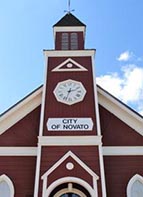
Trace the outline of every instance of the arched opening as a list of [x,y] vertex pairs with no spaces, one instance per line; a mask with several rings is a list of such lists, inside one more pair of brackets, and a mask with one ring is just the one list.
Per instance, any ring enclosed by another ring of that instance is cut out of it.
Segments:
[[128,184],[127,189],[127,197],[142,197],[143,195],[143,177],[137,174],[131,178]]
[[14,195],[14,188],[12,183],[10,179],[6,175],[2,175],[1,177],[0,175],[0,196],[5,197],[13,197]]
[[62,184],[56,187],[51,193],[49,197],[91,197],[91,196],[87,190],[83,187],[80,185],[76,183],[65,183],[63,184]]

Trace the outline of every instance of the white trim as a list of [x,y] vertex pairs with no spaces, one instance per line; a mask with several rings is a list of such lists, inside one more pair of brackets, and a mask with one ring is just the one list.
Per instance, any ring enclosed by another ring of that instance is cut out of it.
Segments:
[[49,196],[52,191],[58,186],[64,183],[69,183],[67,182],[72,183],[70,182],[76,183],[80,185],[86,189],[89,193],[91,196],[92,197],[97,197],[99,196],[95,194],[97,194],[96,192],[97,192],[97,188],[96,187],[96,191],[91,187],[87,182],[79,178],[71,177],[66,177],[59,179],[54,182],[47,188],[45,188],[45,193],[43,193],[42,197],[46,197]]
[[101,139],[103,138],[100,136],[57,136],[59,137],[55,136],[50,136],[46,137],[39,137],[39,139],[38,143],[42,146],[87,146],[98,145],[102,144]]
[[94,195],[98,197],[98,189],[97,191],[98,185],[97,187],[97,182],[94,178],[93,176],[93,183]]
[[47,57],[79,57],[77,56],[81,57],[94,56],[95,52],[95,50],[93,49],[91,50],[44,50],[44,55]]
[[132,186],[134,183],[134,182],[138,180],[143,184],[143,177],[137,174],[133,176],[128,183],[127,188],[127,197],[131,197],[131,190]]
[[143,146],[103,146],[103,155],[106,156],[118,156],[122,155],[120,156],[129,155],[135,156],[139,155],[143,155]]
[[125,106],[113,97],[104,91],[102,89],[98,88],[98,92],[99,104],[102,106],[117,117],[122,121],[132,128],[141,135],[143,136],[143,118],[138,115]]
[[[96,82],[96,72],[94,64],[94,56],[92,56],[92,71],[93,79],[94,95],[95,105],[96,119],[97,129],[97,133],[100,137],[101,135],[101,129],[100,122],[99,111],[99,107],[98,102],[99,104],[98,97]],[[98,152],[99,150],[99,159],[100,167],[101,179],[102,195],[104,197],[106,197],[106,190],[105,175],[104,164],[103,157],[102,146],[100,143],[99,147]]]
[[[39,132],[39,136],[42,136],[43,134],[44,117],[45,108],[46,92],[47,77],[48,69],[48,56],[45,56],[45,75],[43,89],[41,101],[42,101],[41,104],[40,122]],[[40,176],[40,172],[41,156],[41,149],[42,149],[40,144],[38,144],[38,150],[36,166],[35,180],[34,193],[34,197],[38,197],[39,185]]]
[[[64,72],[62,71],[67,72],[76,71],[74,72],[79,71],[87,71],[87,69],[72,59],[70,58],[67,59],[59,65],[52,70],[52,72]],[[63,68],[61,67],[68,63],[69,62],[70,62],[77,66],[77,68]]]
[[106,197],[106,193],[107,195],[106,190],[106,183],[105,179],[106,181],[105,176],[104,163],[103,156],[102,145],[99,145],[99,155],[100,167],[101,179],[102,189],[102,193],[103,197]]
[[[78,158],[75,154],[70,151],[69,151],[60,159],[46,172],[45,173],[41,178],[43,181],[43,188],[42,197],[47,197],[55,187],[65,182],[73,182],[81,184],[86,189],[88,190],[92,197],[98,197],[97,194],[98,194],[97,189],[98,191],[97,184],[95,184],[99,178],[85,163]],[[72,177],[66,177],[59,179],[53,183],[47,188],[48,176],[61,164],[69,157],[72,157],[79,165],[93,177],[94,186],[96,186],[96,188],[93,188],[88,184],[84,181],[78,178]]]
[[0,156],[37,156],[37,147],[0,147]]
[[0,176],[0,182],[5,181],[8,185],[10,189],[10,197],[14,197],[14,186],[10,178],[4,174]]
[[41,156],[41,147],[39,144],[37,151],[37,156],[36,169],[35,178],[34,193],[34,197],[38,197],[39,185],[40,174],[40,170]]
[[62,163],[69,157],[72,157],[80,166],[92,176],[97,180],[100,178],[87,166],[87,165],[78,158],[75,154],[70,151],[69,151],[60,159],[46,172],[44,174],[41,178],[44,179],[49,175]]
[[36,108],[41,104],[41,97],[42,87],[35,92],[29,96],[19,103],[14,107],[7,112],[2,116],[0,118],[0,135],[6,131],[8,129],[19,121],[32,111]]
[[54,34],[54,40],[56,36],[56,32],[83,32],[84,37],[85,37],[86,27],[84,26],[74,26],[76,27],[72,26],[54,26],[53,30]]
[[85,26],[55,26],[54,29],[55,32],[78,32],[85,31]]
[[48,56],[44,56],[45,58],[45,71],[44,82],[42,95],[41,102],[42,100],[41,105],[41,107],[40,120],[39,136],[42,136],[43,135],[43,131],[44,119],[45,106],[46,94],[47,81],[48,67]]

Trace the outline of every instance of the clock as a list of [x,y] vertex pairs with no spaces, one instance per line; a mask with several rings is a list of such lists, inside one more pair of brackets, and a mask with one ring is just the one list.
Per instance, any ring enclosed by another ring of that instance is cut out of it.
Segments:
[[68,105],[72,105],[76,103],[80,102],[84,99],[86,92],[86,90],[81,82],[70,79],[64,81],[62,81],[57,84],[53,92],[57,101]]

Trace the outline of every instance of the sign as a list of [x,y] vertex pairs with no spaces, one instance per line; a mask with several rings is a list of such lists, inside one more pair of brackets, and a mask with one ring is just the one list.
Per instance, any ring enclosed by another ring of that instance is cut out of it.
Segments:
[[49,118],[47,122],[47,129],[50,131],[91,131],[93,128],[93,122],[91,118]]

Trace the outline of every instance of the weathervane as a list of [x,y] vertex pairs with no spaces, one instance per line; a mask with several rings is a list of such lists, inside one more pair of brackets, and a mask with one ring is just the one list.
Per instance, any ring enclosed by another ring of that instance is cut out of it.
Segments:
[[76,11],[73,9],[71,9],[71,2],[72,1],[68,0],[68,10],[64,10],[65,13],[66,11],[69,15],[70,13]]

